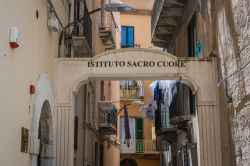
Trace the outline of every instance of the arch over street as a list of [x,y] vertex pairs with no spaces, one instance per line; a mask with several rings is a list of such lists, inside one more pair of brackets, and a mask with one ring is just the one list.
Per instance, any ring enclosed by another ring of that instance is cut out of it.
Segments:
[[[197,124],[199,129],[197,144],[198,144],[198,150],[199,162],[205,163],[210,162],[220,165],[221,161],[220,129],[218,99],[218,95],[216,90],[217,86],[216,59],[211,57],[206,58],[184,57],[177,57],[167,52],[149,49],[139,49],[132,48],[128,49],[123,49],[105,52],[98,55],[92,58],[57,59],[56,74],[56,85],[57,89],[56,94],[57,106],[57,110],[65,109],[65,105],[66,105],[71,116],[69,121],[73,121],[72,109],[73,107],[73,94],[77,92],[80,87],[89,80],[129,80],[133,79],[140,80],[180,80],[189,86],[196,95],[197,99],[197,116],[198,120]],[[213,154],[211,160],[206,157]],[[210,90],[214,88],[214,92]]]

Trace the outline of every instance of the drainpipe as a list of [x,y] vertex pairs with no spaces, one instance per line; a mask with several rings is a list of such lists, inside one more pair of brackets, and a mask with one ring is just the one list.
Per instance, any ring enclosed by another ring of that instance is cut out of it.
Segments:
[[105,12],[103,7],[105,3],[104,0],[101,0],[101,28],[105,27],[104,26],[105,18]]

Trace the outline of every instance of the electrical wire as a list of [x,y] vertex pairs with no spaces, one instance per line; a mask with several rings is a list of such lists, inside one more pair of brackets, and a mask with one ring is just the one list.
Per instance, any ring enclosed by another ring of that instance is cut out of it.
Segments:
[[115,28],[119,31],[119,27],[117,23],[116,24],[115,19],[113,13],[114,12],[111,12],[111,16],[114,23]]
[[[239,72],[243,70],[250,64],[250,59],[247,63],[234,72],[228,76],[227,76],[218,82],[218,86],[220,86],[220,84],[224,82],[224,81],[228,79]],[[250,57],[249,56],[249,58],[250,58]]]

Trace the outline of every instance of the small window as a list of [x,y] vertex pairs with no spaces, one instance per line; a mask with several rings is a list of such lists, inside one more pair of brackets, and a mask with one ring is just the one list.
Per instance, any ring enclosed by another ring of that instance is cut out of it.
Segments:
[[100,95],[101,101],[103,101],[105,100],[104,91],[104,81],[101,81],[101,95],[100,93],[101,97]]
[[134,47],[134,27],[122,26],[121,38],[122,38],[121,40],[122,44],[122,48],[125,48]]
[[196,15],[195,13],[192,17],[190,23],[189,21],[188,30],[188,56],[191,57],[195,57],[196,41]]

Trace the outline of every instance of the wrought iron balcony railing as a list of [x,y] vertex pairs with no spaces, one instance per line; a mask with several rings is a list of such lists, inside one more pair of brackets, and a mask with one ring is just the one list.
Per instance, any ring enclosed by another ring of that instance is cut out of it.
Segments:
[[130,87],[127,89],[120,89],[120,96],[121,100],[130,100],[137,99],[141,99],[144,97],[140,96],[139,89],[141,87]]
[[102,134],[107,135],[112,135],[116,134],[117,128],[117,119],[118,113],[117,115],[117,111],[113,106],[113,108],[106,110],[108,109],[103,109],[99,108],[99,129]]
[[124,144],[124,140],[121,140],[120,143],[121,143],[120,146],[121,154],[151,154],[158,153],[156,149],[156,141],[154,140],[131,140],[129,146],[126,145],[128,144]]

